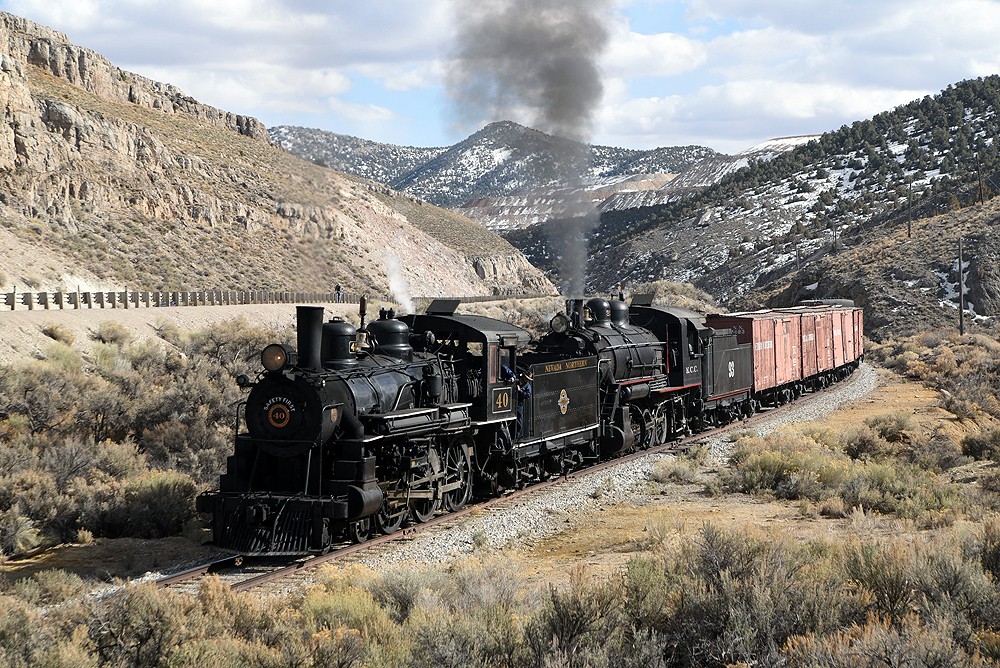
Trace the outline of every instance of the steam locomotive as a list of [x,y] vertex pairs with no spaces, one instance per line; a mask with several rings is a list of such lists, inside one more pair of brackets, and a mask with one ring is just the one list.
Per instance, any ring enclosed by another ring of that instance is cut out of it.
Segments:
[[324,323],[323,307],[297,306],[297,346],[270,344],[261,353],[262,370],[255,382],[243,376],[237,381],[250,392],[239,411],[243,424],[217,490],[198,496],[197,510],[213,515],[214,544],[246,554],[294,555],[327,551],[336,540],[365,541],[372,532],[394,533],[406,522],[428,522],[440,509],[459,510],[474,496],[495,495],[611,457],[747,417],[765,406],[779,405],[850,374],[863,356],[862,311],[849,302],[808,303],[791,309],[705,316],[682,308],[653,306],[652,295],[635,295],[630,306],[619,300],[569,300],[537,342],[520,327],[486,317],[456,313],[458,300],[435,300],[424,313],[399,317],[385,309],[368,325],[362,301],[360,330],[338,317]]

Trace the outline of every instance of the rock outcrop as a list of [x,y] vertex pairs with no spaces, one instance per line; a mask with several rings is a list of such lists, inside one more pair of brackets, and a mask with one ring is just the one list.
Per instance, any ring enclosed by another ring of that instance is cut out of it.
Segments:
[[271,145],[261,122],[201,104],[174,87],[122,71],[97,53],[71,44],[64,34],[0,12],[0,222],[23,243],[44,247],[46,257],[63,254],[64,270],[31,268],[30,257],[0,257],[0,280],[57,289],[62,275],[92,272],[109,284],[141,286],[150,289],[231,289],[262,288],[328,291],[337,282],[353,291],[388,290],[390,267],[395,267],[412,294],[428,296],[552,291],[550,283],[508,244],[469,221],[380,186],[311,164]]

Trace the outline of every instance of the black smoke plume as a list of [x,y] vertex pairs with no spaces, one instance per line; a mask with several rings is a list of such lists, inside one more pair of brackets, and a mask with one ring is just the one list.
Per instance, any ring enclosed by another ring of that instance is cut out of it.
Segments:
[[[591,137],[594,112],[603,92],[596,61],[607,44],[610,0],[455,0],[457,31],[455,56],[449,76],[449,88],[460,112],[468,118],[511,119],[523,122],[538,130],[572,140],[556,157],[563,188],[577,188],[591,161],[587,143]],[[564,282],[563,291],[567,296],[583,296],[587,236],[597,222],[597,213],[579,190],[575,201],[567,202],[566,218],[546,228],[562,255],[560,274]]]

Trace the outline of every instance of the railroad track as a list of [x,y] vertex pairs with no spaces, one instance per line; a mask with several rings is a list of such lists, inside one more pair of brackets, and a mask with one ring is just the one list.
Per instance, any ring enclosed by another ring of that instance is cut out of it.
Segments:
[[411,539],[418,534],[450,523],[476,512],[482,512],[563,483],[596,474],[615,466],[658,453],[682,452],[699,443],[732,430],[751,426],[757,422],[821,399],[831,393],[847,389],[858,379],[856,372],[844,381],[805,396],[794,402],[754,414],[750,418],[694,434],[669,443],[634,452],[624,456],[604,461],[561,477],[538,483],[502,496],[471,505],[459,511],[439,515],[427,522],[406,527],[392,534],[379,536],[357,544],[345,543],[323,555],[295,559],[292,563],[277,557],[235,555],[188,569],[155,581],[155,585],[193,593],[197,592],[197,581],[210,575],[219,576],[235,592],[247,591],[286,578],[305,573],[320,566],[394,541]]

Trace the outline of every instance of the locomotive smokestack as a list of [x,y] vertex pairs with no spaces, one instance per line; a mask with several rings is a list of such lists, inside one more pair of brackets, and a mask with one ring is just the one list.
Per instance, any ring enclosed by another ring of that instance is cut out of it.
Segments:
[[322,346],[322,334],[324,307],[320,306],[297,306],[297,331],[298,365],[302,369],[322,370],[321,352]]
[[608,40],[610,0],[455,0],[457,32],[455,55],[448,76],[450,92],[462,116],[478,124],[484,120],[514,119],[563,139],[553,142],[554,171],[558,185],[566,192],[561,218],[545,226],[546,233],[559,253],[563,295],[570,297],[584,296],[587,238],[599,220],[591,201],[579,188],[592,159],[589,143],[592,134],[593,116],[604,91],[596,63]]

